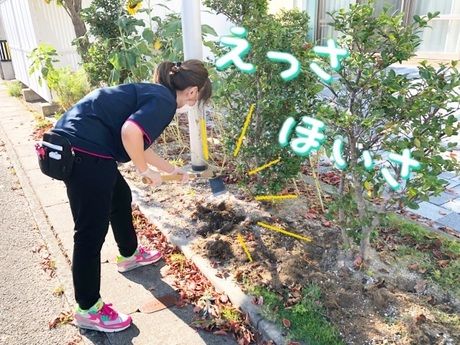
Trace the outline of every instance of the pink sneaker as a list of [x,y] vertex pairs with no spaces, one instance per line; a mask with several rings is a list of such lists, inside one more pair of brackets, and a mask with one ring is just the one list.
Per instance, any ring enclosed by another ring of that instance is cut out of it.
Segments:
[[132,324],[132,318],[128,315],[116,312],[111,306],[111,304],[106,304],[99,300],[92,308],[86,311],[79,308],[78,307],[74,315],[74,322],[77,327],[105,332],[118,332],[126,329]]
[[154,250],[147,250],[140,246],[131,257],[126,258],[122,256],[118,256],[116,260],[119,272],[126,272],[136,268],[154,263],[158,261],[162,258],[162,254],[158,251]]

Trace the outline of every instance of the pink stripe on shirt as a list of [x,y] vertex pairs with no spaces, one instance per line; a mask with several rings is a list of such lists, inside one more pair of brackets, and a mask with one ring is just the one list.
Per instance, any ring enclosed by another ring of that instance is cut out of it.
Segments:
[[76,151],[80,152],[93,156],[106,159],[113,159],[113,157],[99,154],[87,151],[83,149],[73,146],[72,148]]
[[126,120],[126,122],[131,122],[138,127],[140,131],[141,131],[148,141],[149,144],[153,143],[152,142],[152,141],[149,136],[145,131],[141,125],[140,125],[135,121],[131,119],[127,119],[129,120]]

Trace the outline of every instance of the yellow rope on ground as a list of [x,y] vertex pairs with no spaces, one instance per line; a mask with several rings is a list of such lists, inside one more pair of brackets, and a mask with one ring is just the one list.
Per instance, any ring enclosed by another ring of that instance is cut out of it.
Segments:
[[261,222],[256,223],[260,226],[265,228],[271,230],[282,233],[283,234],[299,239],[309,242],[313,241],[310,238],[299,235],[285,230],[281,228],[270,225],[262,222]]
[[238,232],[237,238],[241,245],[249,260],[249,262],[252,262],[253,260],[245,242],[243,236],[239,233]]
[[268,195],[266,196],[257,196],[256,195],[255,200],[260,201],[270,200],[274,201],[275,200],[294,199],[298,198],[298,195]]

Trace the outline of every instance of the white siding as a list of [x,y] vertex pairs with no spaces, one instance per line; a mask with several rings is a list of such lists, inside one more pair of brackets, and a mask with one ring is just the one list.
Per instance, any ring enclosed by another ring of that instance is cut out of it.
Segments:
[[75,38],[75,34],[71,20],[69,16],[66,12],[63,7],[55,6],[54,3],[47,4],[42,0],[29,0],[33,23],[37,37],[38,43],[47,43],[52,45],[57,51],[62,65],[69,66],[73,69],[77,69],[80,62],[79,56],[76,52],[75,48],[71,43]]
[[57,6],[53,3],[48,5],[42,0],[0,0],[0,14],[3,20],[7,38],[10,47],[16,78],[28,86],[47,101],[53,100],[51,94],[44,82],[40,87],[37,75],[29,76],[28,71],[30,64],[28,57],[32,50],[37,47],[39,43],[48,43],[55,47],[58,52],[61,65],[69,66],[74,69],[78,68],[79,61],[79,57],[71,43],[75,36],[72,23],[69,17],[63,8]]

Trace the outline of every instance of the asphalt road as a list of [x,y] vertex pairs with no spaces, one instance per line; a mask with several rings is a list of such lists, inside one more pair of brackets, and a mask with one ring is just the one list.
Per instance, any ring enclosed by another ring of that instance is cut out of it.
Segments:
[[16,345],[29,344],[64,345],[73,344],[80,344],[80,337],[76,328],[71,325],[65,325],[49,330],[49,322],[55,319],[61,312],[69,310],[62,298],[52,294],[60,286],[58,279],[50,277],[50,271],[46,272],[42,267],[42,263],[46,261],[48,253],[34,221],[26,199],[23,194],[13,168],[9,162],[4,145],[0,137],[0,344]]

